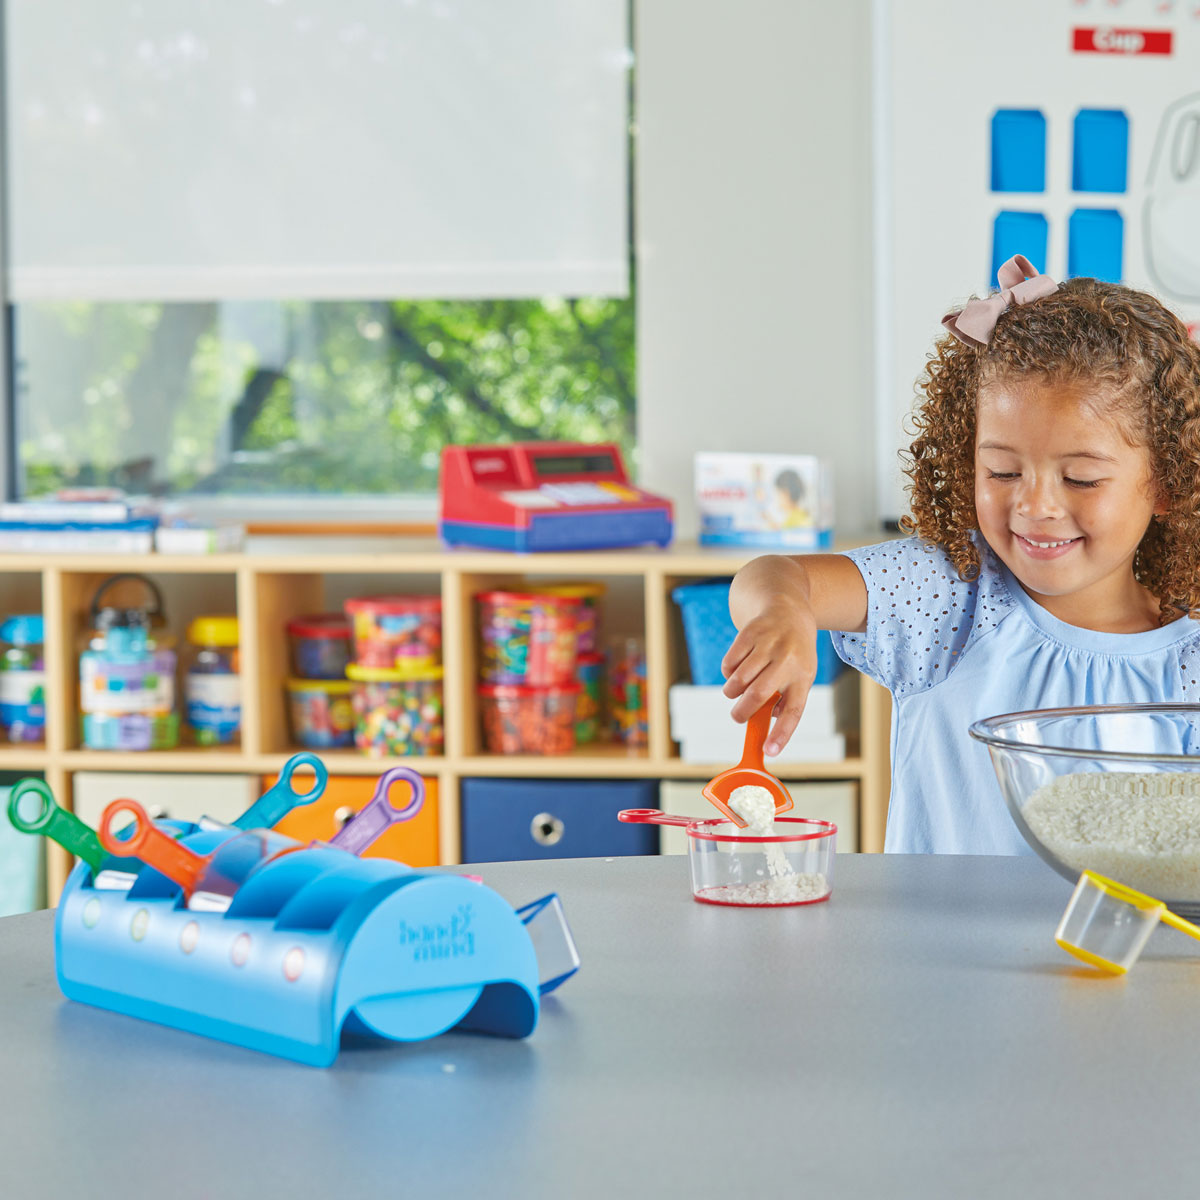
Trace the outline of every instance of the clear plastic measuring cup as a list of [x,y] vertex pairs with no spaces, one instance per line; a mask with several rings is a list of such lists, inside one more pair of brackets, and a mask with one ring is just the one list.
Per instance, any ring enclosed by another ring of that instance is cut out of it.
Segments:
[[773,836],[749,836],[735,824],[721,819],[702,820],[668,814],[655,809],[626,809],[616,814],[621,822],[683,826],[687,837],[693,896],[697,902],[744,907],[771,907],[817,903],[831,898],[837,826],[830,822],[805,818],[777,817]]
[[1200,939],[1200,929],[1167,909],[1163,902],[1086,869],[1081,875],[1055,934],[1055,940],[1060,947],[1077,958],[1109,974],[1123,975],[1132,967],[1160,920],[1194,938]]

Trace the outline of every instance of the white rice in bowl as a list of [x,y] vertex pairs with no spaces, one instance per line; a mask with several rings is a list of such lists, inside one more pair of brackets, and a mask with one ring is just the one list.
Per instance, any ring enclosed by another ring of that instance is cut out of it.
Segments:
[[1093,772],[1065,775],[1033,792],[1021,811],[1026,823],[1045,848],[1073,870],[1090,869],[1159,899],[1171,901],[1200,901],[1200,772]]

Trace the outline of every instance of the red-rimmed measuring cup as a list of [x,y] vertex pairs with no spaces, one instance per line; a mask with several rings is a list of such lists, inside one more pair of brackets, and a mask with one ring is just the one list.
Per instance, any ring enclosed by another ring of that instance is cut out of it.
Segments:
[[816,903],[830,899],[837,828],[832,822],[796,817],[775,817],[775,834],[763,837],[748,836],[732,822],[719,819],[701,820],[667,814],[655,809],[631,809],[618,812],[619,821],[682,826],[687,836],[693,898],[704,903],[748,907],[773,907]]
[[209,855],[200,855],[170,837],[155,826],[141,805],[129,798],[110,802],[103,811],[98,832],[100,842],[110,853],[132,855],[169,878],[182,888],[189,908],[207,911],[224,911],[243,882],[258,866],[284,853],[303,848],[303,844],[270,830],[256,830],[238,833],[222,843]]

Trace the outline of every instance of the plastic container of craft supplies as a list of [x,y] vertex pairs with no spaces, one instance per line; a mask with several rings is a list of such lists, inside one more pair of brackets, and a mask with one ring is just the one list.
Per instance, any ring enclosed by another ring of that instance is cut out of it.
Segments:
[[478,595],[481,648],[481,678],[487,684],[538,687],[555,687],[573,684],[575,675],[579,625],[582,602],[578,597],[515,591],[489,591]]
[[[141,751],[175,748],[179,739],[179,721],[175,706],[175,674],[177,658],[172,638],[162,630],[165,620],[160,592],[150,579],[140,575],[123,574],[106,579],[92,596],[91,623],[79,661],[81,733],[86,748]],[[119,585],[136,584],[149,599],[122,607],[106,602]]]
[[558,687],[538,687],[515,685],[481,685],[479,692],[484,742],[488,753],[561,755],[571,753],[576,745],[576,720],[580,684],[574,683]]
[[288,707],[293,741],[310,749],[350,747],[354,745],[355,717],[352,700],[353,684],[347,680],[290,678],[287,682]]
[[425,660],[400,668],[372,667],[352,663],[346,670],[352,685],[352,697],[355,716],[355,744],[362,753],[378,756],[441,755],[444,746],[442,668]]
[[355,661],[359,666],[381,668],[402,666],[408,662],[441,661],[442,617],[440,597],[415,595],[354,598],[346,601],[345,610],[353,625]]
[[229,745],[239,740],[241,720],[241,691],[238,619],[234,616],[203,616],[192,620],[187,630],[188,662],[184,683],[186,720],[193,739],[199,745]]
[[295,678],[305,680],[345,680],[345,668],[352,660],[352,634],[350,621],[340,613],[325,613],[294,618],[286,624],[292,672]]
[[0,728],[10,742],[39,742],[44,738],[45,720],[45,677],[42,645],[44,633],[43,617],[39,614],[10,616],[0,624]]

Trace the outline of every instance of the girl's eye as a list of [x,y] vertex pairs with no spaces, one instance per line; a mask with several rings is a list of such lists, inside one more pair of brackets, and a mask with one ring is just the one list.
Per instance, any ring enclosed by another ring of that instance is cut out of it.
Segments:
[[1019,472],[1013,472],[1005,473],[993,471],[989,471],[989,478],[997,480],[1010,480],[1019,478]]
[[1099,485],[1102,481],[1098,479],[1094,480],[1082,480],[1064,477],[1064,482],[1070,486],[1078,488],[1093,488]]

